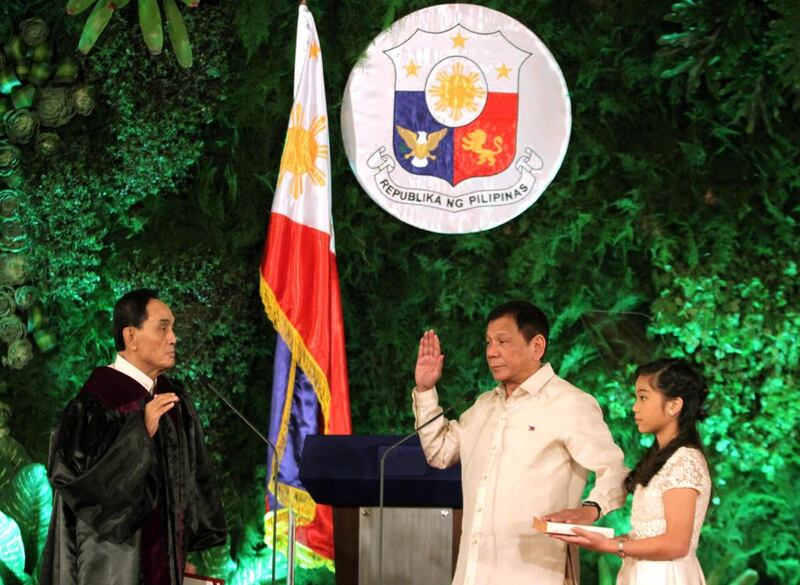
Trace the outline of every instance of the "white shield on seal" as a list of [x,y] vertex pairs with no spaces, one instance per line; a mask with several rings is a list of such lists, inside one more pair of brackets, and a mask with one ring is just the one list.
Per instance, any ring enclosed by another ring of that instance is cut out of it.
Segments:
[[555,176],[565,156],[571,128],[570,104],[566,84],[556,61],[536,35],[519,22],[499,12],[476,5],[452,4],[431,7],[413,13],[398,21],[373,41],[361,62],[351,71],[342,106],[342,131],[348,159],[362,187],[376,203],[401,220],[426,230],[444,233],[465,233],[493,228],[521,214],[535,202]]

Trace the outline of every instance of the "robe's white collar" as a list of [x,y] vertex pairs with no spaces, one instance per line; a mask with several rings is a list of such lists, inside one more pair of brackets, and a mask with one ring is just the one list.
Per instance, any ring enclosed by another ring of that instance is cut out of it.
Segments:
[[110,367],[130,377],[140,384],[152,395],[155,385],[155,381],[133,365],[119,354],[117,354],[115,361],[108,367]]

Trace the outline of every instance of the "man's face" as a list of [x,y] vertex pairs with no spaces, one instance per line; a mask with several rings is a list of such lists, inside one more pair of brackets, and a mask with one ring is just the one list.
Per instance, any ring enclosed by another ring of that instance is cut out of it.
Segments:
[[523,382],[539,368],[544,350],[544,337],[536,334],[528,343],[517,326],[514,318],[506,315],[488,323],[486,335],[486,356],[489,367],[495,380],[501,383],[515,387]]
[[131,330],[126,338],[126,349],[132,353],[136,361],[135,365],[145,373],[154,378],[164,371],[174,366],[176,355],[175,350],[177,339],[173,329],[175,319],[168,305],[157,299],[151,299],[146,306],[147,317],[139,328],[132,327],[126,328]]

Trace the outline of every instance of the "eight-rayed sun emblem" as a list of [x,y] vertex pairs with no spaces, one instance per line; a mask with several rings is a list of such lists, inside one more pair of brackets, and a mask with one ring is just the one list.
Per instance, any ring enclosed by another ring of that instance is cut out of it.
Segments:
[[316,137],[327,128],[327,116],[319,116],[313,120],[307,130],[303,125],[303,104],[297,103],[291,112],[290,123],[280,166],[278,181],[279,187],[287,171],[291,176],[291,195],[296,201],[304,191],[304,176],[308,175],[314,185],[321,186],[325,184],[326,175],[324,171],[314,165],[318,159],[326,160],[329,155],[329,146],[325,144],[318,144]]
[[464,57],[457,56],[448,58],[441,61],[433,68],[428,79],[426,90],[426,101],[433,116],[441,123],[446,126],[455,127],[466,125],[479,116],[485,105],[487,98],[487,85],[481,70],[475,63]]

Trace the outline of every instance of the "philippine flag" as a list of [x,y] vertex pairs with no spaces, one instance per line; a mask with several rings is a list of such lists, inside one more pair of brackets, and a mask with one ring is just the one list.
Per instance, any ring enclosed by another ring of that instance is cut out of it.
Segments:
[[330,562],[334,555],[332,511],[330,507],[316,504],[300,483],[298,470],[305,437],[310,434],[351,434],[351,423],[343,321],[332,222],[328,122],[321,50],[312,15],[306,6],[300,5],[295,58],[294,99],[269,223],[268,234],[261,266],[261,294],[266,312],[278,333],[274,370],[269,437],[277,448],[277,458],[269,453],[267,513],[272,515],[291,507],[297,515],[297,543],[307,548],[298,557],[317,556],[318,560]]

